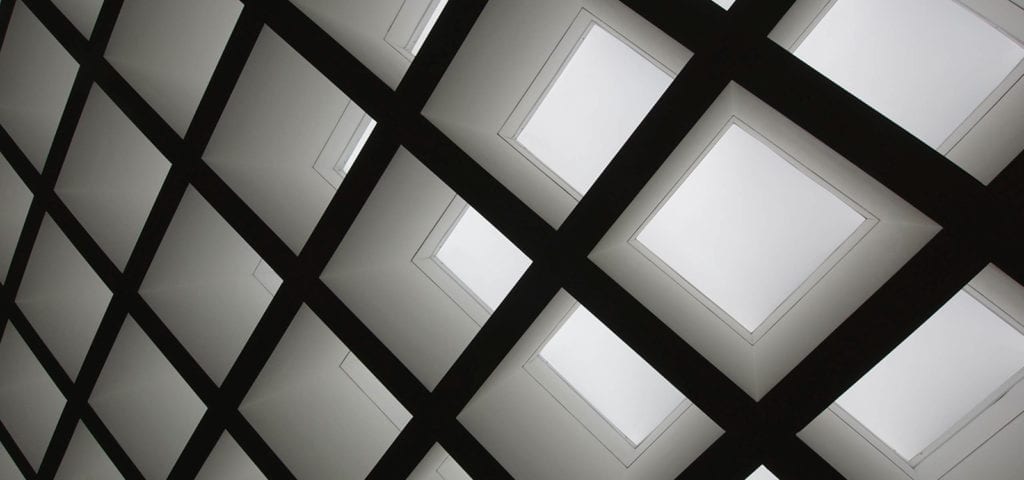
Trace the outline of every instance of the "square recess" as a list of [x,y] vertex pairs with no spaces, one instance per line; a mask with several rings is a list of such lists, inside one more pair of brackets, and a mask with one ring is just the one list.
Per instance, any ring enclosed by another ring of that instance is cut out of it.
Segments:
[[79,66],[27,7],[21,2],[16,2],[0,50],[0,123],[37,170],[42,170],[72,87]]
[[287,466],[299,478],[364,478],[411,418],[409,413],[319,318],[307,307],[303,305],[240,407],[242,413]]
[[[638,480],[652,478],[670,478],[682,471],[721,435],[722,430],[699,409],[688,401],[633,351],[563,290],[556,295],[459,416],[459,420],[515,478],[583,478],[603,480]],[[641,397],[641,390],[658,399]],[[642,414],[644,419],[631,418],[636,413]],[[579,348],[566,349],[574,341]],[[583,338],[573,340],[581,330]]]
[[[486,244],[470,245],[470,238],[457,234],[458,244],[486,257],[486,251],[496,251],[512,260],[506,264],[516,268],[496,272],[468,269],[479,273],[471,277],[462,269],[467,263],[454,260],[467,257],[442,255],[450,264],[445,267],[436,255],[467,205],[452,190],[406,150],[400,148],[372,192],[321,275],[324,282],[365,325],[430,389],[437,384],[490,316],[491,309],[484,300],[497,304],[522,273],[524,257],[496,231],[477,217],[476,228],[490,239]],[[498,268],[505,263],[487,259],[486,266]],[[480,287],[481,278],[488,286]]]
[[426,117],[551,225],[558,227],[644,117],[676,72],[680,71],[693,54],[623,4],[601,0],[524,0],[488,3],[422,112]]
[[850,237],[867,232],[861,226],[872,217],[841,194],[829,189],[827,184],[747,125],[733,118],[630,241],[647,256],[666,269],[720,317],[753,341],[760,337],[812,283],[856,243]]
[[222,382],[272,299],[273,292],[269,289],[279,282],[277,275],[263,264],[262,259],[224,219],[194,190],[189,187],[178,207],[140,289],[140,294],[216,383]]
[[89,399],[90,404],[128,455],[146,478],[166,478],[207,408],[175,369],[132,318],[128,317],[122,326]]
[[76,377],[113,294],[51,218],[47,215],[43,221],[29,260],[24,277],[17,293],[15,301],[37,333],[72,379]]
[[414,257],[413,262],[454,301],[481,326],[504,299],[529,266],[532,261],[481,215],[457,196],[449,205]]
[[88,98],[55,187],[56,192],[115,264],[124,269],[171,165],[160,152],[125,115],[101,89],[93,88]]
[[385,37],[386,41],[390,44],[401,54],[411,61],[418,53],[449,0],[405,0],[403,3]]
[[653,443],[662,432],[692,404],[680,392],[584,307],[577,305],[569,313],[524,368],[627,467]]
[[235,0],[125,0],[104,56],[181,137],[185,135],[216,66],[232,32],[243,5]]
[[117,468],[91,434],[84,424],[79,423],[74,432],[69,445],[55,476],[55,480],[108,479],[123,479]]
[[[758,400],[930,239],[940,228],[903,200],[750,93],[733,83],[728,85],[588,256],[599,266],[752,397]],[[748,296],[751,289],[758,291],[758,297]],[[704,254],[691,255],[687,248]]]
[[[961,479],[960,465],[975,452],[1009,441],[997,435],[1024,412],[1024,328],[1024,289],[995,267],[989,266],[952,298],[799,434],[848,478],[906,478],[930,480],[950,475]],[[832,448],[844,449],[846,459],[837,459]],[[1020,438],[1008,440],[1020,445]]]
[[407,479],[409,480],[472,480],[472,477],[460,466],[456,460],[447,453],[441,445],[435,443]]
[[635,129],[671,82],[675,73],[656,61],[584,9],[569,28],[565,36],[502,129],[500,134],[577,200],[583,196]]
[[4,205],[0,210],[0,281],[6,281],[7,274],[32,201],[32,192],[22,181],[15,171],[4,157],[0,154],[0,205]]
[[0,386],[0,419],[17,445],[33,468],[38,470],[66,403],[65,398],[36,358],[20,334],[9,321],[0,332]]
[[1019,81],[1024,72],[1024,10],[1007,0],[907,0],[896,2],[881,0],[815,0],[800,2],[774,30],[771,37],[817,70],[946,156],[982,182],[987,183],[1024,147],[1024,137],[1005,134],[1007,127],[1018,132],[1024,123],[1024,83]]
[[203,156],[212,168],[281,238],[295,252],[299,252],[373,130],[373,120],[272,30],[265,28],[260,34]]

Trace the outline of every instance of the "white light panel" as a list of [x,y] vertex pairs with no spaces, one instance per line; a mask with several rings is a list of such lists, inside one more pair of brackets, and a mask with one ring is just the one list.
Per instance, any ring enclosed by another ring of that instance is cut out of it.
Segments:
[[951,0],[838,0],[794,52],[798,57],[931,146],[938,147],[1004,79],[1024,57],[1024,48],[996,29],[962,4]]
[[679,391],[586,309],[579,305],[540,351],[539,356],[603,417],[634,445],[638,445],[665,420],[668,415],[686,399]]
[[762,465],[749,476],[748,476],[746,480],[779,480],[771,471],[769,471],[766,467]]
[[731,124],[695,168],[637,235],[638,241],[751,333],[841,245],[864,222],[864,217],[795,167],[763,142],[736,124]]
[[492,310],[498,306],[526,270],[532,261],[482,216],[471,207],[467,207],[450,232],[435,255],[438,261],[485,305]]
[[713,0],[713,1],[724,9],[728,10],[732,5],[735,1],[736,0]]
[[633,48],[598,25],[592,24],[577,47],[516,137],[517,141],[580,195],[587,191],[671,82],[672,77]]
[[968,293],[961,290],[925,323],[837,400],[837,404],[901,456],[909,461],[922,452],[1024,367],[1024,336]]

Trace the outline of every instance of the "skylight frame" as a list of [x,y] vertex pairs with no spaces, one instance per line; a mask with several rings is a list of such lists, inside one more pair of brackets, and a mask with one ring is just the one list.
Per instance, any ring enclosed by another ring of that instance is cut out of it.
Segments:
[[[699,155],[691,161],[666,194],[662,196],[654,210],[649,213],[629,237],[628,244],[690,295],[694,296],[699,302],[752,346],[779,322],[794,305],[802,300],[822,278],[867,236],[879,221],[878,217],[823,178],[776,143],[733,113],[704,147]],[[754,331],[750,331],[715,302],[647,247],[638,237],[652,220],[660,213],[662,209],[732,126],[738,127],[768,147],[776,154],[810,179],[833,195],[862,217],[863,221],[847,238],[764,319]]]
[[541,352],[567,321],[581,308],[586,308],[576,301],[546,334],[522,365],[522,369],[545,391],[549,394],[608,451],[613,454],[624,467],[628,468],[684,414],[694,405],[683,393],[681,402],[639,444],[635,444],[588,401],[541,356]]
[[593,27],[600,28],[620,41],[660,70],[674,78],[678,73],[630,40],[623,34],[585,8],[581,8],[543,66],[498,131],[498,136],[577,203],[586,192],[579,192],[517,139],[547,96]]
[[411,62],[419,52],[420,48],[430,33],[447,4],[449,0],[404,0],[391,25],[384,36],[384,40],[403,57]]
[[378,123],[367,113],[358,106],[353,100],[349,99],[343,108],[336,122],[313,164],[313,168],[333,189],[338,189],[364,147],[369,137]]
[[[1024,407],[1018,406],[995,414],[999,417],[991,422],[996,426],[989,434],[979,435],[975,433],[962,434],[972,424],[990,410],[996,411],[996,405],[1013,390],[1024,388],[1024,365],[961,418],[951,425],[921,452],[911,459],[906,459],[836,402],[831,404],[827,411],[833,414],[848,428],[857,434],[873,448],[912,479],[930,480],[939,477],[954,466],[954,462],[945,470],[937,471],[935,464],[939,461],[933,461],[933,456],[951,443],[956,462],[967,456],[976,448],[980,447],[992,435],[1024,411]],[[1015,317],[999,306],[977,288],[969,283],[962,290],[1024,337],[1024,321]],[[961,436],[980,437],[975,439],[956,441]]]
[[[958,154],[957,147],[974,134],[980,137],[984,134],[975,132],[993,128],[982,124],[990,114],[999,117],[995,112],[999,106],[1008,111],[1024,109],[1024,58],[1022,58],[1010,72],[951,132],[941,143],[933,148],[983,183],[988,184],[1015,156],[1024,142],[1004,146],[1014,152],[1004,158],[989,151],[978,152],[970,147],[966,153]],[[788,51],[794,53],[839,0],[809,0],[798,3],[776,27],[769,36]],[[1019,0],[948,0],[957,4],[1024,48],[1024,30],[1016,24],[1024,22],[1024,4]],[[1007,10],[1016,11],[1014,18],[1000,18]],[[997,140],[1006,144],[1012,140],[999,135]],[[914,133],[909,134],[927,144]],[[844,90],[857,97],[857,95],[840,86]]]
[[437,255],[470,206],[461,197],[455,196],[444,210],[440,217],[411,260],[414,265],[425,275],[450,299],[480,327],[485,324],[494,310],[482,299],[457,275],[439,259]]

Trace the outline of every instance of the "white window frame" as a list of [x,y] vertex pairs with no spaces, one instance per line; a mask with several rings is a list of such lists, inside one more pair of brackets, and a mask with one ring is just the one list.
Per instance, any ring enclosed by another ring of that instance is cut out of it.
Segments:
[[342,110],[313,165],[313,169],[333,188],[338,189],[347,173],[344,169],[345,165],[353,155],[358,156],[365,144],[360,145],[364,135],[369,136],[375,125],[373,118],[359,107],[355,102],[350,99]]
[[[688,293],[693,296],[717,317],[751,345],[755,344],[836,265],[866,236],[879,221],[875,215],[821,177],[763,134],[735,115],[731,115],[706,145],[701,152],[685,169],[682,175],[661,199],[655,209],[649,213],[629,238],[627,243]],[[864,218],[860,225],[788,296],[761,323],[752,333],[683,276],[643,244],[638,238],[640,234],[714,147],[731,126],[736,126],[766,145],[776,154],[823,188],[827,190]]]
[[392,23],[385,34],[384,40],[402,56],[411,62],[416,55],[412,48],[422,36],[429,35],[430,31],[425,31],[432,15],[444,0],[404,0]]
[[517,138],[556,82],[586,36],[593,27],[602,28],[670,76],[675,77],[678,73],[632,42],[624,35],[585,8],[580,10],[547,60],[498,132],[499,136],[530,163],[576,201],[582,199],[583,193],[579,192],[517,140]]
[[566,312],[522,366],[528,375],[532,378],[546,391],[575,419],[628,469],[667,429],[685,413],[694,404],[684,395],[679,405],[639,444],[635,444],[600,413],[541,356],[540,352],[561,328],[564,323],[582,306],[577,302]]

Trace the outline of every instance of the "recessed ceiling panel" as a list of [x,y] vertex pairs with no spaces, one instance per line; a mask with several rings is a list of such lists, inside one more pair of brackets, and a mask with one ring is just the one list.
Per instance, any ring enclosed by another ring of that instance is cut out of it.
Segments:
[[798,169],[762,140],[736,124],[730,124],[699,163],[640,231],[636,239],[751,333],[852,234],[865,219],[859,213]]

